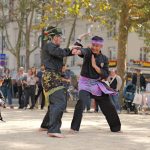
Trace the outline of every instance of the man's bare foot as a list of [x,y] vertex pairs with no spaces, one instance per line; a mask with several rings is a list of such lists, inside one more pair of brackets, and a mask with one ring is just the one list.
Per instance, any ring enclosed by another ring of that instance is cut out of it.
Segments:
[[48,137],[53,137],[60,138],[64,138],[65,136],[59,133],[48,133]]
[[70,129],[69,133],[71,134],[75,134],[80,132],[79,131],[71,129]]
[[39,132],[48,131],[48,129],[44,128],[39,128],[38,132],[39,130]]

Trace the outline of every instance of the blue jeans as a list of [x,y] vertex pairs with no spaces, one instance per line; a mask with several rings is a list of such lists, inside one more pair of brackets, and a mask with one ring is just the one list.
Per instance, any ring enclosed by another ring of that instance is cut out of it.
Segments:
[[116,110],[118,111],[122,110],[121,109],[119,102],[119,93],[115,94],[117,95],[111,95],[110,98],[112,102],[115,107]]
[[6,100],[6,97],[8,100],[8,104],[11,105],[12,105],[12,90],[10,86],[10,88],[8,87],[3,86],[2,85],[1,90]]

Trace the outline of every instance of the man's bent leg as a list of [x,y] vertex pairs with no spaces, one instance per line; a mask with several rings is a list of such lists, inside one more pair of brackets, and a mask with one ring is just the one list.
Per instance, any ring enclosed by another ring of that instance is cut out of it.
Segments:
[[95,99],[99,105],[102,111],[105,116],[108,123],[112,132],[117,132],[121,130],[121,123],[115,108],[110,99],[109,96],[104,94],[105,95],[103,95],[100,97],[95,97]]

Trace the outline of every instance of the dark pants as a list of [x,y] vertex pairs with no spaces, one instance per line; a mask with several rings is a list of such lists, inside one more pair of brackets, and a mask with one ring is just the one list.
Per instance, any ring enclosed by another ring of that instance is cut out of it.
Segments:
[[115,108],[111,102],[111,101],[108,95],[103,94],[102,96],[92,96],[89,92],[82,90],[79,93],[79,100],[76,105],[75,108],[73,119],[71,125],[71,129],[78,131],[79,131],[82,118],[82,115],[85,101],[90,97],[94,98],[98,104],[101,109],[102,113],[104,114],[112,132],[115,132],[120,131],[121,127],[121,125],[120,120],[116,111]]
[[99,110],[99,106],[97,101],[95,99],[95,110],[93,111],[98,112]]
[[35,97],[35,105],[37,101],[39,96],[40,96],[41,92],[42,94],[41,107],[41,109],[43,109],[45,105],[45,97],[42,85],[38,86],[38,92],[36,96]]
[[87,99],[84,105],[84,110],[87,111],[85,110],[90,111],[91,107],[91,98]]
[[22,86],[18,86],[18,94],[19,104],[19,108],[23,108],[24,106],[24,101],[22,97],[23,91]]
[[66,102],[64,90],[62,89],[63,90],[59,90],[55,92],[49,96],[49,107],[47,112],[45,116],[41,125],[42,128],[48,128],[48,133],[61,133],[60,129],[61,125],[61,119],[63,115],[63,113],[66,107]]
[[48,129],[49,127],[49,118],[50,106],[48,106],[48,109],[46,115],[45,115],[41,125],[41,129],[42,128]]
[[25,106],[26,108],[29,103],[29,99],[31,96],[31,108],[34,108],[35,104],[35,85],[30,85],[30,86],[25,88],[24,90],[25,94]]
[[11,105],[12,105],[12,87],[8,87],[5,85],[1,87],[1,90],[5,98],[5,100],[8,99],[8,104]]

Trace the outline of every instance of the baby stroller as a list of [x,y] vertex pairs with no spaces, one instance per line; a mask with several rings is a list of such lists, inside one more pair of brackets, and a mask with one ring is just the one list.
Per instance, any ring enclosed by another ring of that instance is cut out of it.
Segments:
[[136,86],[134,84],[130,83],[124,88],[123,96],[124,96],[125,109],[127,110],[127,113],[131,113],[129,112],[134,111],[135,114],[138,114],[138,109],[134,103],[133,105],[133,102],[136,90]]

